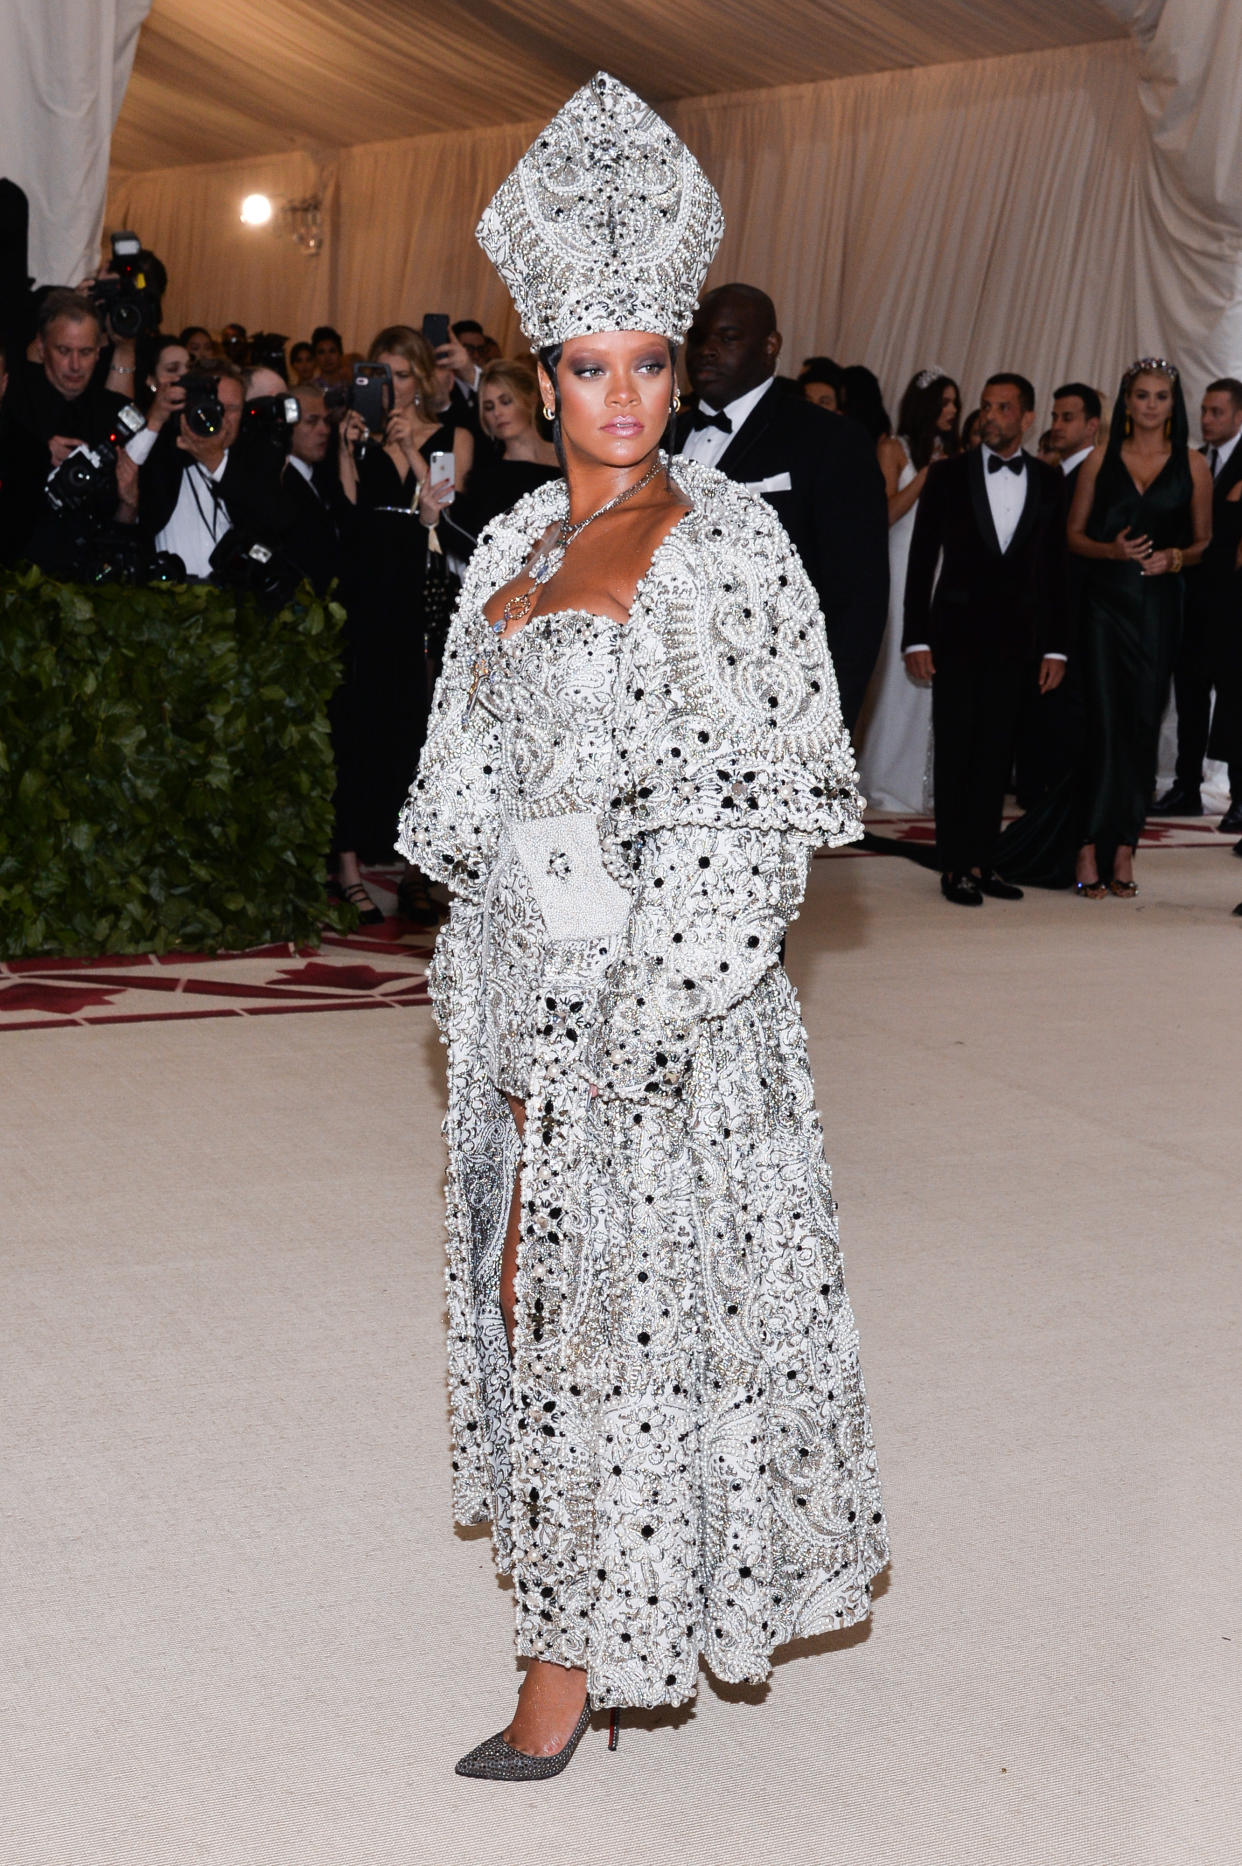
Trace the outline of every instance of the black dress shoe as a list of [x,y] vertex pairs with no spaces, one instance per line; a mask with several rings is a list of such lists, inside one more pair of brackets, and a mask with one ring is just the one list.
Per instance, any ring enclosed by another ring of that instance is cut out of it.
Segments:
[[1242,803],[1231,801],[1230,808],[1217,826],[1220,832],[1228,834],[1237,834],[1242,831]]
[[1200,791],[1187,791],[1175,783],[1165,794],[1148,806],[1147,816],[1199,817],[1204,814]]
[[982,904],[983,896],[976,877],[970,874],[943,873],[941,877],[941,891],[946,900],[955,904],[973,906]]
[[984,869],[979,877],[973,877],[979,890],[985,895],[993,899],[1016,901],[1024,898],[1024,891],[1019,887],[1006,881],[992,869]]

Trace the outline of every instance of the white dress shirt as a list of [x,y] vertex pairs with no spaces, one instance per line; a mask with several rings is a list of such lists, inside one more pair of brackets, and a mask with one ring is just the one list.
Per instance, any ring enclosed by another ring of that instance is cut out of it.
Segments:
[[[981,448],[985,481],[990,510],[1000,549],[1003,554],[1008,550],[1023,512],[1028,490],[1029,460],[1024,460],[1021,472],[1014,473],[1005,462],[998,471],[990,471],[990,460],[994,458],[1005,459],[985,444]],[[1016,453],[1008,458],[1020,458]]]
[[1062,460],[1061,467],[1063,474],[1067,477],[1077,467],[1088,458],[1093,450],[1092,446],[1088,445]]
[[156,550],[175,553],[184,563],[188,579],[192,581],[207,580],[211,573],[211,554],[220,538],[229,530],[231,521],[214,488],[227,468],[227,452],[218,467],[210,473],[196,461],[184,470],[177,503],[167,525],[155,537]]
[[[202,581],[209,578],[211,553],[232,522],[212,485],[222,478],[228,459],[227,449],[218,467],[210,474],[197,461],[184,469],[177,503],[167,525],[155,537],[155,549],[174,553],[183,561],[189,581]],[[142,430],[127,443],[126,452],[140,467],[149,456],[158,434],[149,428]]]
[[[1225,441],[1207,449],[1207,456],[1209,465],[1213,472],[1213,479],[1217,478],[1227,463],[1242,436],[1242,430],[1237,434]],[[1216,455],[1215,466],[1211,465],[1213,451]]]
[[728,404],[722,412],[705,401],[700,401],[701,410],[708,415],[723,412],[731,422],[731,432],[727,433],[716,427],[706,427],[690,430],[680,451],[681,457],[715,467],[743,423],[773,385],[774,377],[769,377],[764,383]]

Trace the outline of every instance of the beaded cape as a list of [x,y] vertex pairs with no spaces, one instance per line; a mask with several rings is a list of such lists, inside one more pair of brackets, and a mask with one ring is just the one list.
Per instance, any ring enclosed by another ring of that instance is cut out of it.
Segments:
[[703,280],[724,231],[719,197],[687,147],[647,103],[609,74],[601,71],[562,106],[501,185],[482,216],[475,235],[511,291],[523,330],[536,350],[579,335],[618,330],[648,331],[679,340],[690,326]]
[[[761,1681],[778,1645],[864,1618],[888,1549],[854,1320],[844,1284],[830,1178],[796,998],[780,963],[781,938],[800,907],[811,852],[861,834],[853,761],[813,588],[767,503],[709,468],[677,460],[672,471],[692,506],[659,548],[616,640],[611,748],[598,827],[604,867],[632,899],[605,973],[583,969],[575,941],[550,942],[545,955],[522,1140],[481,1058],[489,882],[501,848],[515,771],[553,774],[523,788],[522,809],[551,816],[577,808],[537,686],[555,706],[559,669],[524,658],[536,704],[507,725],[504,706],[480,705],[462,725],[470,671],[488,634],[482,608],[567,507],[563,482],[541,487],[486,531],[465,575],[419,773],[402,816],[399,849],[454,893],[430,974],[433,1002],[447,1052],[449,1388],[457,1520],[491,1522],[498,1566],[514,1576],[518,1652],[585,1668],[595,1704],[673,1705],[694,1694],[701,1659],[726,1681]],[[514,1174],[521,1166],[522,1218],[511,1360],[499,1307],[499,1267]],[[525,732],[518,762],[505,732]]]

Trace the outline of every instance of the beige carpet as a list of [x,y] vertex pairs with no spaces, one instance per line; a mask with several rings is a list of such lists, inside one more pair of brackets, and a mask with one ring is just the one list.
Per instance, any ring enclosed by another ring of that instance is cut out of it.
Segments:
[[633,1720],[613,1757],[596,1729],[563,1779],[526,1790],[457,1781],[453,1759],[506,1718],[514,1685],[509,1606],[482,1536],[455,1535],[449,1520],[440,1336],[439,1051],[426,1010],[353,1018],[302,1016],[18,1032],[0,1039],[5,1318],[0,1866],[616,1866],[787,1866],[1232,1866],[1239,1856],[1239,1363],[1238,1120],[1242,865],[1222,847],[1149,855],[1136,904],[1042,895],[968,914],[940,903],[933,877],[898,859],[820,861],[790,955],[810,1024],[897,1558],[869,1629],[791,1653],[763,1692],[703,1687],[692,1713]]

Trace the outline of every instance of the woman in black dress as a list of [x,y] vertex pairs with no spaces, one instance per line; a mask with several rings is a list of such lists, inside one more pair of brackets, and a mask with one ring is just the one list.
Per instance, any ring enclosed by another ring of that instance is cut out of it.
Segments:
[[[391,368],[394,402],[382,439],[369,438],[361,417],[352,410],[342,419],[339,437],[343,556],[342,600],[346,609],[343,680],[333,705],[333,736],[337,767],[336,818],[337,882],[342,895],[358,907],[362,923],[373,924],[384,918],[361,882],[359,860],[391,861],[398,815],[422,746],[430,700],[423,606],[429,532],[419,516],[432,453],[453,453],[456,487],[463,487],[472,462],[473,439],[469,432],[443,423],[435,356],[421,333],[406,325],[382,329],[369,348],[368,359]],[[436,919],[424,887],[403,894],[403,912],[422,906],[418,918]]]
[[1086,707],[1085,733],[1078,791],[1076,880],[1079,893],[1099,899],[1106,890],[1125,899],[1134,895],[1133,858],[1155,785],[1158,738],[1182,616],[1183,569],[1197,564],[1211,538],[1212,477],[1203,458],[1188,446],[1188,419],[1178,371],[1163,359],[1143,358],[1126,370],[1116,402],[1107,445],[1096,449],[1080,470],[1068,526],[1070,549],[1091,562],[1083,628],[1082,654]]
[[[492,519],[511,509],[522,496],[562,475],[553,444],[540,433],[538,425],[539,389],[533,366],[519,359],[499,358],[483,366],[478,389],[479,424],[485,441],[476,447],[465,498],[457,502],[446,516],[456,532],[467,531],[472,542]],[[450,543],[454,550],[462,549],[455,536]]]

